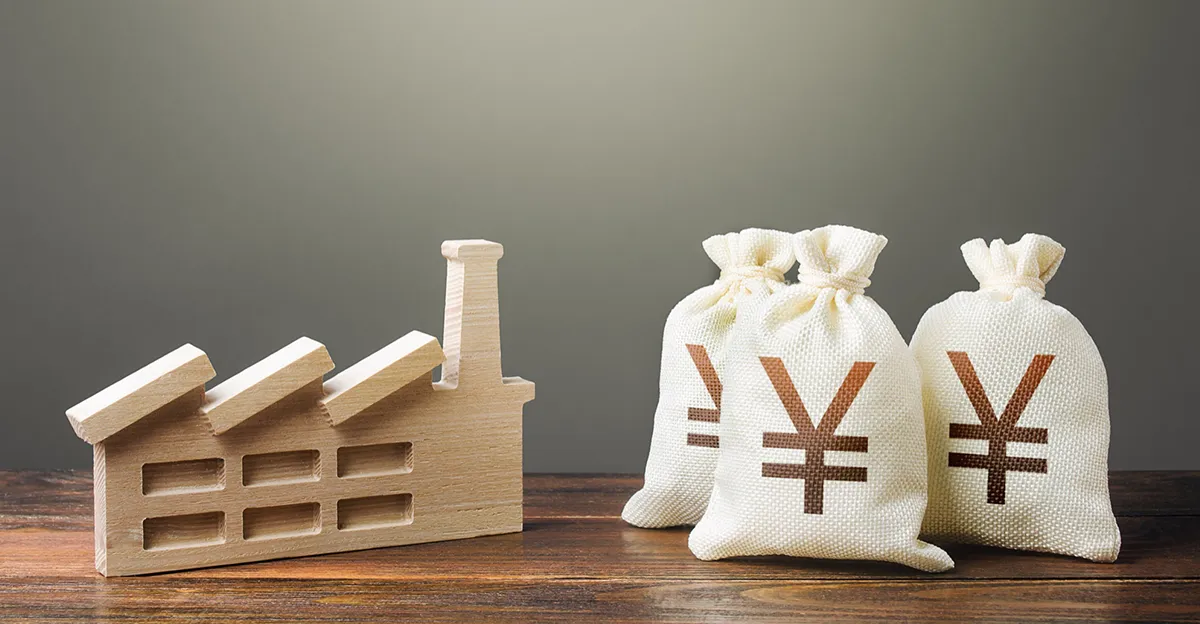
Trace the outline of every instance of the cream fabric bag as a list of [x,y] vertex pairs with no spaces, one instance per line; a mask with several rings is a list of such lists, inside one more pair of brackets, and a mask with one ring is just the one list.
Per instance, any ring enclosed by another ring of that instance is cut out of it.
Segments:
[[965,261],[981,286],[977,292],[960,292],[927,310],[913,337],[912,348],[921,366],[929,451],[930,503],[922,531],[931,538],[1056,553],[1109,562],[1117,558],[1121,539],[1110,504],[1107,479],[1109,424],[1107,377],[1100,354],[1086,330],[1070,312],[1044,299],[1045,285],[1057,271],[1066,249],[1048,237],[1028,233],[1016,244],[976,239],[961,246]]
[[712,487],[712,474],[720,445],[717,433],[721,402],[726,341],[743,308],[783,287],[784,276],[794,263],[790,233],[762,229],[748,229],[740,232],[713,236],[704,241],[703,248],[722,273],[717,281],[685,297],[670,313],[665,324],[660,374],[660,396],[655,416],[644,487],[627,502],[622,515],[624,520],[639,527],[654,528],[696,524],[705,510]]
[[926,504],[926,453],[918,369],[914,358],[888,315],[865,292],[878,255],[887,242],[884,237],[845,226],[829,226],[795,235],[800,284],[787,287],[747,313],[746,322],[738,321],[726,355],[726,382],[720,427],[721,453],[717,463],[713,493],[707,511],[690,536],[689,547],[699,559],[710,560],[740,556],[781,554],[794,556],[893,561],[926,571],[945,571],[954,565],[945,551],[917,539]]

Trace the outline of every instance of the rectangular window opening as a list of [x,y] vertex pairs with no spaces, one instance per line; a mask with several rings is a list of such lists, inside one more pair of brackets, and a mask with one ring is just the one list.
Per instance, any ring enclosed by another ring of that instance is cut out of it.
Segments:
[[355,478],[404,474],[412,472],[413,454],[411,441],[391,443],[344,447],[338,448],[337,461],[337,475],[342,478]]
[[186,494],[222,490],[225,485],[224,459],[219,458],[152,463],[142,465],[142,495],[153,496]]
[[143,549],[148,551],[198,547],[223,544],[225,540],[224,530],[225,518],[224,513],[219,511],[203,513],[163,517],[148,518],[143,521]]
[[242,485],[249,487],[264,486],[311,482],[319,480],[320,455],[317,450],[301,450],[295,451],[250,455],[243,457]]
[[350,499],[338,500],[338,530],[348,531],[374,529],[403,526],[413,523],[412,495],[408,493]]
[[256,508],[249,508],[243,511],[243,539],[250,541],[314,535],[320,532],[320,503],[313,502],[281,506]]

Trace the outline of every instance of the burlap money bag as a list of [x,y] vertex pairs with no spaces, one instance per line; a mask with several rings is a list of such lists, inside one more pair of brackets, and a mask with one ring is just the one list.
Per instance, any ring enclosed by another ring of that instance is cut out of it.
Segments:
[[659,396],[643,488],[628,501],[622,514],[624,520],[639,527],[654,528],[695,524],[703,513],[708,501],[719,444],[717,433],[721,402],[726,341],[742,310],[784,286],[784,275],[794,263],[790,233],[749,228],[740,232],[714,236],[704,241],[703,249],[721,270],[720,278],[683,299],[669,314],[664,330]]
[[912,348],[921,366],[929,452],[930,502],[922,533],[933,538],[1071,555],[1104,562],[1116,560],[1121,540],[1110,504],[1107,480],[1107,457],[1110,432],[1107,379],[1101,356],[1087,331],[1069,311],[1044,299],[1045,286],[1058,269],[1066,249],[1048,237],[1028,233],[1016,244],[976,239],[961,246],[966,263],[981,285],[978,291],[957,293],[926,311],[913,337]]
[[720,430],[721,446],[709,508],[688,539],[692,552],[701,559],[777,554],[808,557],[893,561],[926,571],[944,571],[954,566],[948,554],[917,539],[926,505],[926,451],[917,363],[887,313],[864,292],[878,255],[887,242],[884,237],[842,225],[797,233],[795,240],[800,283],[784,288],[739,320],[728,348]]

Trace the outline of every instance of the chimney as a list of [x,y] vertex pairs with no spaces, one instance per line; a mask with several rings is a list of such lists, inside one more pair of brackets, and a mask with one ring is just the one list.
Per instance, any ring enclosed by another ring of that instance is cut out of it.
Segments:
[[440,381],[457,388],[502,384],[499,323],[497,265],[504,252],[501,244],[484,240],[456,240],[443,242],[441,252],[448,261],[443,346],[445,357]]

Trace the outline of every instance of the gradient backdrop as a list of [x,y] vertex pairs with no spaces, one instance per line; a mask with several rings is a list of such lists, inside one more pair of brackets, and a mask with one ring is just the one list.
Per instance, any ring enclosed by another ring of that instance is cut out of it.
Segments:
[[72,404],[187,341],[207,350],[222,380],[303,334],[322,341],[343,367],[414,328],[441,336],[444,275],[442,239],[484,237],[502,242],[501,298],[506,371],[538,382],[538,398],[525,411],[526,469],[533,471],[641,471],[648,448],[655,402],[662,323],[674,302],[717,276],[699,244],[708,235],[751,226],[798,230],[835,222],[866,228],[890,237],[869,290],[908,338],[926,307],[975,284],[957,249],[971,237],[1015,239],[1029,231],[1052,235],[1069,249],[1047,298],[1075,312],[1094,337],[1109,366],[1115,469],[1198,469],[1196,238],[1200,205],[1200,2],[1007,1],[751,2],[298,2],[0,1],[0,264],[3,268],[0,467],[87,467],[92,455],[62,414]]

